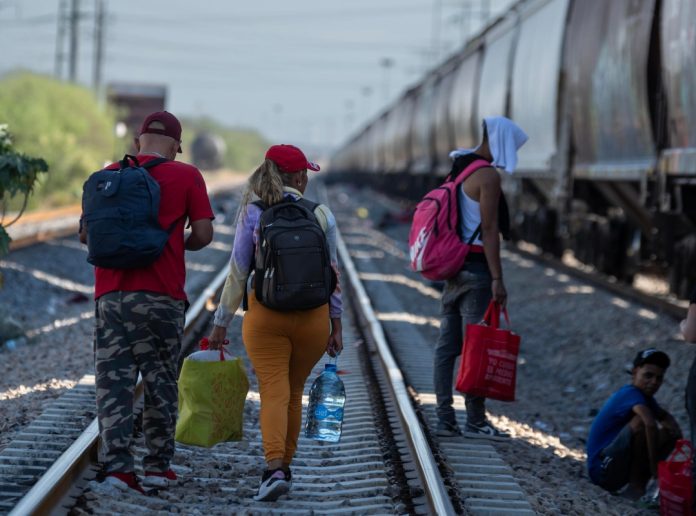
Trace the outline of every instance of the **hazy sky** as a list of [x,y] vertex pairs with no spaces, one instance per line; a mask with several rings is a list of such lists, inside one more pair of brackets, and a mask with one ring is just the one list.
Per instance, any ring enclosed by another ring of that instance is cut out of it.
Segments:
[[[168,109],[178,115],[206,114],[227,125],[256,128],[272,141],[318,147],[337,146],[433,66],[461,46],[466,36],[481,27],[481,9],[495,15],[510,4],[512,0],[353,0],[349,3],[326,0],[259,0],[252,2],[237,0],[106,0],[107,14],[103,82],[118,81],[159,83],[168,85]],[[61,0],[0,0],[0,74],[19,67],[54,75],[58,8]],[[79,81],[89,87],[92,83],[95,0],[80,0]],[[68,59],[62,65],[63,77],[67,77]],[[67,55],[68,39],[66,34],[64,48]]]

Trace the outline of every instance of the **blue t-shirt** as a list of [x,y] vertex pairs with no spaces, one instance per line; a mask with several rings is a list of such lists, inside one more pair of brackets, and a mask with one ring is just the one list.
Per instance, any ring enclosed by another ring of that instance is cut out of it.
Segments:
[[646,405],[652,412],[656,419],[662,414],[662,410],[653,397],[648,397],[633,385],[629,384],[622,387],[611,396],[604,405],[591,426],[587,442],[587,462],[589,475],[595,481],[601,465],[600,452],[610,444],[634,415],[632,408],[636,405]]

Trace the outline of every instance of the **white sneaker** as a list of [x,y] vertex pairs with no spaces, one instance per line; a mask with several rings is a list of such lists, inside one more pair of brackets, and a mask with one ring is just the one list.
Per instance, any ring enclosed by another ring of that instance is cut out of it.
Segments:
[[259,487],[257,495],[252,498],[256,501],[274,501],[289,491],[291,484],[286,480],[286,476],[282,469],[278,469],[274,470],[266,470],[263,475],[261,483]]

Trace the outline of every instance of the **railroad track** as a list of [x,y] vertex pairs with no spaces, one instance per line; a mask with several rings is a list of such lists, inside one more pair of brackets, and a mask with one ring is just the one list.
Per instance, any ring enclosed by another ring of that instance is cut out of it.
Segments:
[[570,265],[562,260],[542,252],[535,246],[524,243],[519,243],[514,246],[514,252],[566,274],[574,276],[618,295],[625,299],[629,299],[654,310],[659,313],[663,313],[679,320],[685,318],[688,307],[688,302],[678,300],[671,296],[660,295],[637,288],[595,271],[588,266]]
[[[0,512],[18,515],[51,513],[59,507],[74,488],[95,477],[97,473],[96,464],[98,437],[94,375],[87,375],[72,389],[60,397],[10,443],[0,454]],[[209,287],[200,294],[187,313],[184,334],[184,347],[192,347],[201,331],[201,321],[210,316],[206,309],[209,299],[215,296],[226,278],[227,270],[223,269],[217,275]],[[142,383],[138,381],[135,407],[141,407],[143,391]]]
[[[51,407],[7,448],[7,464],[19,467],[5,476],[5,464],[0,464],[0,496],[6,496],[12,500],[0,506],[0,513],[7,511],[47,467],[62,460],[58,469],[65,469],[66,457],[60,453],[69,446],[78,468],[58,483],[52,474],[43,474],[42,483],[54,482],[50,502],[76,513],[104,513],[175,509],[185,514],[203,503],[212,513],[236,510],[258,513],[281,510],[288,513],[376,514],[385,512],[485,514],[489,513],[532,514],[531,508],[513,473],[489,443],[473,440],[434,438],[431,430],[435,425],[430,351],[414,336],[411,326],[385,337],[381,322],[370,306],[370,300],[360,280],[377,278],[369,271],[357,272],[349,255],[362,253],[341,244],[341,257],[357,327],[346,329],[346,342],[353,342],[342,356],[340,367],[352,373],[344,377],[348,394],[344,440],[336,447],[301,439],[291,496],[273,504],[255,504],[250,500],[261,472],[262,454],[255,413],[258,397],[250,396],[251,410],[245,424],[245,442],[220,445],[212,451],[182,446],[174,468],[186,481],[183,495],[179,488],[155,497],[116,500],[99,492],[98,484],[90,483],[96,472],[93,462],[96,430],[92,427],[92,437],[76,436],[94,412],[93,380],[88,377]],[[546,259],[545,264],[600,285],[600,280],[580,274]],[[365,242],[367,234],[348,232],[346,241]],[[200,464],[213,460],[218,474],[200,470]],[[18,504],[12,514],[42,513]],[[238,481],[240,471],[230,464],[242,467],[244,475],[253,477],[252,483]],[[75,453],[82,442],[91,440],[92,451]],[[619,285],[618,295],[628,297],[635,290]],[[202,307],[213,295],[211,290],[199,298]],[[381,297],[398,296],[386,288],[380,292]],[[190,489],[197,494],[194,501],[186,502]],[[653,307],[639,297],[646,294],[638,292],[635,301]],[[398,253],[398,246],[384,244],[384,248]],[[464,415],[463,404],[456,402],[459,415]],[[39,448],[37,441],[44,441],[47,445]],[[528,258],[540,258],[527,252]],[[425,284],[416,288],[429,290]]]
[[[297,460],[293,472],[294,487],[289,497],[270,504],[257,504],[251,499],[262,468],[262,453],[256,419],[258,396],[252,391],[248,402],[244,442],[224,443],[209,451],[180,445],[172,467],[185,479],[184,485],[154,498],[119,494],[119,498],[109,497],[93,479],[95,475],[96,423],[92,423],[56,461],[54,454],[44,455],[41,462],[53,465],[13,508],[11,514],[39,514],[53,511],[92,514],[165,510],[188,513],[201,505],[211,512],[227,513],[231,510],[264,513],[280,510],[284,513],[360,514],[409,513],[420,514],[489,513],[509,510],[521,514],[532,514],[524,496],[493,448],[482,442],[434,443],[428,429],[433,417],[431,411],[414,410],[418,397],[412,381],[407,385],[393,356],[345,245],[342,240],[339,247],[352,308],[357,325],[346,325],[344,339],[348,345],[341,357],[340,368],[350,373],[344,376],[348,398],[343,438],[338,445],[319,444],[301,438]],[[217,282],[199,297],[191,311],[200,313],[226,276],[224,271],[218,274]],[[253,477],[253,488],[240,480],[229,464],[242,464]],[[24,450],[14,446],[14,441],[9,447],[15,459],[20,453],[40,457],[38,443]],[[205,326],[187,320],[187,333],[195,331],[189,328]],[[85,395],[85,401],[94,412],[94,400]],[[213,472],[200,465],[214,462]],[[427,373],[424,367],[422,375],[424,391]],[[441,459],[443,450],[449,458],[446,462]],[[90,379],[85,379],[86,390],[90,389]],[[136,453],[144,452],[140,443]],[[425,363],[416,356],[415,363]],[[417,376],[410,370],[409,377]]]
[[[81,213],[81,208],[80,204],[76,204],[59,208],[35,211],[24,214],[12,225],[6,228],[12,240],[10,244],[10,252],[41,243],[72,235],[77,235],[79,218]],[[235,175],[231,176],[225,176],[223,180],[214,180],[208,183],[208,191],[211,198],[228,195],[233,189],[238,187],[246,178],[242,175]]]

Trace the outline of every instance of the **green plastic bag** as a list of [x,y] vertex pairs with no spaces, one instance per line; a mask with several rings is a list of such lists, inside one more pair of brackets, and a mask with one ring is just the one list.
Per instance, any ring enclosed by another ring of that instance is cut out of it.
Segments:
[[178,382],[178,390],[179,394],[178,405],[179,414],[176,427],[175,440],[181,443],[205,447],[210,447],[220,442],[241,440],[244,404],[249,384],[241,358],[221,361],[197,361],[186,358],[184,361]]

